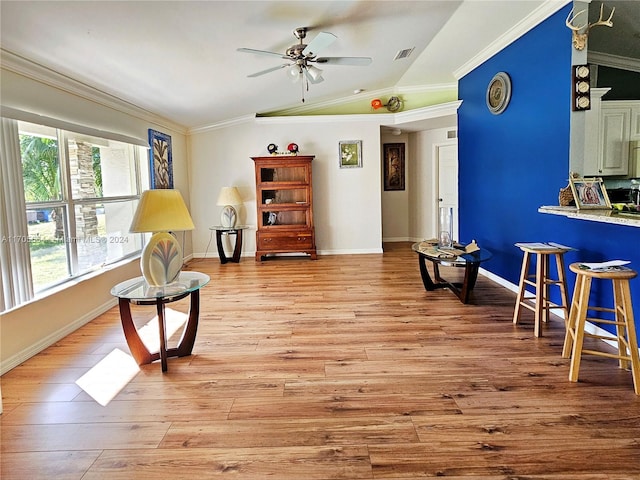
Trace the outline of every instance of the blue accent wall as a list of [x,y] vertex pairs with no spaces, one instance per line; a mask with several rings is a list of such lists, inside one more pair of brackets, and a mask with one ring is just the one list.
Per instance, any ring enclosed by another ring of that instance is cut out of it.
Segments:
[[[522,253],[514,244],[518,242],[553,241],[572,246],[579,250],[565,255],[566,265],[578,261],[594,262],[615,259],[631,260],[633,269],[640,270],[640,228],[592,222],[539,213],[538,208],[543,205],[557,205],[559,189],[566,186],[569,172],[569,160],[571,105],[571,31],[564,26],[570,5],[552,16],[468,74],[459,81],[459,98],[463,101],[458,113],[459,131],[459,199],[460,237],[463,242],[476,239],[479,245],[493,251],[494,257],[483,268],[517,285],[522,261]],[[512,83],[511,103],[501,115],[492,115],[486,107],[486,89],[492,77],[499,71],[508,72]],[[593,301],[606,306],[612,305],[613,299],[610,282],[597,282],[593,286]],[[631,281],[636,328],[640,331],[640,278]],[[567,270],[571,297],[576,276]],[[558,302],[557,288],[552,288],[552,300]]]

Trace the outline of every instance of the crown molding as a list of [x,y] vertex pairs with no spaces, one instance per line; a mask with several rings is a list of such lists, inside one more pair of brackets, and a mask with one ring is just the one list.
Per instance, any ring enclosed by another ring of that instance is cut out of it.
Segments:
[[2,69],[12,72],[51,87],[131,116],[147,122],[185,134],[187,129],[183,126],[120,98],[102,91],[30,60],[0,47],[0,62]]
[[[357,121],[362,122],[370,122],[376,125],[381,126],[401,125],[406,123],[424,120],[429,120],[456,114],[459,107],[463,101],[454,101],[447,103],[424,107],[408,111],[395,113],[373,114],[325,115],[315,115],[260,117],[243,117],[243,121],[253,120],[258,124],[282,125],[307,123],[307,124],[351,122]],[[232,121],[224,124],[217,124],[216,128],[221,128],[234,125]],[[210,128],[206,128],[198,132],[203,132]]]
[[331,107],[341,106],[347,104],[357,101],[364,95],[374,98],[393,93],[393,88],[386,88],[377,90],[367,91],[328,101],[320,101],[316,103],[297,106],[291,108],[258,114],[265,116],[273,115],[286,116],[291,116],[309,114],[313,114],[314,111]]
[[503,35],[480,52],[459,68],[453,72],[456,79],[459,80],[463,77],[488,60],[509,45],[545,20],[571,2],[573,0],[548,0],[511,28]]
[[451,115],[456,115],[459,108],[463,101],[459,100],[442,104],[401,112],[394,114],[394,124],[399,125],[405,123],[436,118]]
[[640,59],[625,57],[599,52],[588,51],[588,63],[603,66],[636,72],[640,72]]
[[292,108],[265,113],[259,115],[268,116],[290,116],[310,114],[313,115],[313,112],[322,109],[340,106],[355,102],[364,95],[373,98],[402,94],[411,94],[432,93],[442,91],[448,91],[453,89],[457,89],[457,83],[451,83],[447,84],[405,86],[398,86],[363,92],[359,94],[349,96],[324,102],[320,102],[308,105],[297,106]]
[[203,133],[209,131],[225,128],[253,122],[256,118],[256,114],[251,114],[226,120],[212,124],[204,125],[187,129],[187,135]]
[[407,86],[397,86],[394,88],[392,93],[397,94],[416,94],[431,93],[443,91],[457,90],[459,84],[455,83],[449,83],[447,84],[419,85]]
[[331,115],[313,115],[291,116],[257,117],[255,120],[257,124],[291,124],[312,123],[316,124],[321,123],[329,123],[352,122],[356,121],[365,122],[371,122],[376,124],[385,123],[393,120],[395,114],[375,114],[353,114]]

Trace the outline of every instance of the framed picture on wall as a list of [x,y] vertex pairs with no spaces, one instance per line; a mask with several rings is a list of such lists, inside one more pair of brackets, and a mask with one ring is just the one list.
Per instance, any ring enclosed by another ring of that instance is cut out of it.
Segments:
[[578,209],[610,209],[611,205],[602,178],[576,178],[570,177],[570,186]]
[[173,189],[172,157],[171,138],[169,135],[150,129],[149,128],[150,164],[150,187],[153,189]]
[[362,168],[362,140],[350,140],[348,141],[339,141],[339,164],[340,168]]
[[390,143],[383,145],[384,179],[384,191],[405,190],[405,143]]

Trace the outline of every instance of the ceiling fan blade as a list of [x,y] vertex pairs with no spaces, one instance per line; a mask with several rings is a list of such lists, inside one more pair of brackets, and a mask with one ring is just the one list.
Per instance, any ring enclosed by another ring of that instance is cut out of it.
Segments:
[[326,32],[320,32],[306,47],[302,52],[302,55],[307,56],[313,56],[317,55],[320,51],[324,49],[333,43],[337,38],[336,36],[330,33]]
[[284,64],[282,65],[281,65],[257,72],[247,76],[251,78],[260,76],[289,66],[289,64]]
[[372,58],[368,57],[321,57],[314,60],[317,64],[339,65],[362,66],[369,66],[372,62]]
[[265,55],[278,57],[283,59],[287,59],[289,58],[280,53],[273,52],[254,49],[246,48],[238,48],[237,51],[247,53],[249,53],[261,55]]

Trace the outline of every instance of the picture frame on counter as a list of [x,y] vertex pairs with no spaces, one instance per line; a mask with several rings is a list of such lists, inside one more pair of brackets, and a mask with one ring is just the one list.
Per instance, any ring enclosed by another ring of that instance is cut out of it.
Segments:
[[569,181],[576,205],[577,209],[611,209],[611,204],[607,194],[603,180],[599,177],[587,178],[570,178]]

